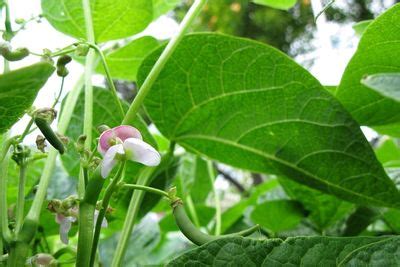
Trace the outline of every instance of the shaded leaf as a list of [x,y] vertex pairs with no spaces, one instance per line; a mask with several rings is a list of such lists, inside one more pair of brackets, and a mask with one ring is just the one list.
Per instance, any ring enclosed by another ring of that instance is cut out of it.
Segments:
[[361,83],[371,89],[377,92],[383,96],[394,100],[400,102],[400,73],[378,73],[380,74],[375,74],[367,76],[362,79]]
[[[217,34],[195,34],[185,37],[163,69],[145,101],[146,108],[152,120],[164,136],[178,143],[190,151],[233,166],[257,172],[282,174],[299,182],[353,202],[389,206],[400,206],[400,194],[392,182],[387,176],[357,124],[337,100],[319,84],[312,75],[276,49],[254,41]],[[145,60],[139,73],[139,81],[142,82],[158,57],[160,49]]]
[[362,206],[357,208],[357,209],[354,213],[350,215],[346,222],[345,231],[344,229],[343,236],[353,236],[357,235],[361,233],[372,223],[377,219],[380,214],[378,210],[376,209]]
[[43,86],[54,71],[54,67],[48,63],[42,62],[0,75],[0,133],[4,132],[20,119],[25,113],[28,108],[30,108],[39,91]]
[[279,180],[286,193],[293,199],[298,201],[302,203],[305,209],[310,211],[309,219],[318,226],[319,230],[323,230],[330,226],[339,220],[344,218],[350,210],[352,210],[354,205],[348,202],[340,200],[334,196],[329,195],[297,183],[288,179],[280,178]]
[[299,224],[301,220],[304,216],[304,212],[301,206],[298,202],[290,200],[276,200],[274,201],[268,201],[261,204],[257,205],[250,215],[253,222],[270,231],[273,233],[277,233],[282,231],[289,230],[295,227]]

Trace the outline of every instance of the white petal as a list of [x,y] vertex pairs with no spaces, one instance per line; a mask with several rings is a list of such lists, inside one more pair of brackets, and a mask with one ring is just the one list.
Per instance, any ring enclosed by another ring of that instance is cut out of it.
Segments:
[[123,145],[127,156],[130,160],[142,163],[143,164],[149,166],[156,166],[160,163],[161,157],[159,153],[151,146],[145,142],[139,139],[135,138],[129,138],[124,141]]
[[113,168],[115,166],[116,162],[115,158],[116,154],[124,154],[124,149],[122,144],[117,144],[119,145],[115,145],[109,148],[105,154],[103,160],[101,164],[101,174],[103,178],[106,178],[109,174]]
[[68,244],[69,242],[68,234],[71,228],[72,222],[75,221],[75,218],[71,217],[65,217],[60,223],[60,237],[61,241],[65,244]]

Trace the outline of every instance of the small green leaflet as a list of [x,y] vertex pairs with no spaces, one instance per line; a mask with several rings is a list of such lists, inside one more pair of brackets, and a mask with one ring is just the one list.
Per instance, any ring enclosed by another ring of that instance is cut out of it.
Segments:
[[284,241],[280,239],[272,239],[261,241],[248,238],[225,238],[210,242],[186,253],[172,261],[166,266],[173,267],[184,266],[188,267],[195,266],[213,266],[217,267],[232,266],[320,266],[328,267],[353,266],[400,266],[400,238],[395,236],[393,237],[351,237],[347,238],[335,237],[292,237],[288,238]]
[[154,19],[155,19],[164,14],[170,11],[175,8],[178,4],[182,2],[182,0],[153,0],[154,15]]
[[[146,0],[120,0],[116,1],[108,0],[97,0],[95,1],[90,1],[93,21],[93,26],[96,42],[103,42],[131,36],[144,30],[153,18],[153,12],[152,1]],[[76,38],[81,38],[86,39],[86,30],[83,9],[81,0],[42,0],[41,3],[43,15],[49,21],[51,25],[59,31]]]
[[366,20],[362,21],[355,23],[352,27],[358,36],[362,36],[365,31],[369,25],[374,21],[372,20]]
[[254,3],[267,6],[278,9],[287,10],[291,8],[296,4],[297,0],[253,0]]
[[397,25],[400,20],[400,4],[397,4],[374,20],[368,27],[362,36],[359,45],[355,54],[346,68],[339,86],[336,93],[336,97],[340,100],[345,107],[361,125],[370,126],[379,126],[394,123],[400,121],[400,103],[383,94],[382,90],[377,91],[367,87],[359,82],[365,77],[382,73],[393,73],[400,72],[400,61],[396,59],[400,57],[400,27]]
[[[145,36],[134,40],[112,52],[106,55],[106,61],[108,66],[110,70],[111,76],[115,79],[120,79],[127,80],[136,81],[137,77],[137,72],[141,63],[146,56],[156,48],[159,46],[159,42],[154,38],[149,36]],[[100,73],[105,74],[103,66],[100,62],[98,66],[95,70]]]
[[378,73],[380,74],[375,74],[364,77],[361,81],[362,84],[373,90],[377,92],[383,96],[394,100],[400,102],[400,73]]
[[[145,106],[153,122],[165,137],[176,142],[192,152],[240,168],[257,172],[281,174],[308,186],[321,190],[352,202],[388,206],[400,206],[400,194],[394,184],[387,176],[357,124],[339,102],[308,72],[284,54],[269,46],[249,40],[224,35],[207,33],[190,35],[184,38],[171,58],[164,67],[145,101]],[[161,48],[146,59],[139,71],[138,80],[141,84],[161,52]]]
[[54,67],[48,63],[43,62],[9,72],[0,76],[0,133],[4,133],[8,129],[22,117],[26,110],[30,108],[39,91],[43,86],[54,71]]

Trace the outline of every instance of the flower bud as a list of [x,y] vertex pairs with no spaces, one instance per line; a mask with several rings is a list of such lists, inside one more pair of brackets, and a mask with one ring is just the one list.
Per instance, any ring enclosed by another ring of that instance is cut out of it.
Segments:
[[38,135],[36,139],[36,143],[37,149],[44,153],[45,153],[46,144],[45,141],[46,140],[42,135]]
[[75,51],[75,55],[78,56],[86,56],[88,53],[90,47],[88,45],[84,44],[80,44],[78,45],[77,46],[77,47]]

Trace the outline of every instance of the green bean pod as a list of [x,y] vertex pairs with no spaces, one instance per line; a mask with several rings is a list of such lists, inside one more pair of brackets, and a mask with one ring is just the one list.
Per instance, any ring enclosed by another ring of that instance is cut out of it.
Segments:
[[173,208],[173,214],[177,225],[182,233],[191,241],[195,244],[200,246],[211,241],[222,238],[226,237],[243,236],[247,236],[253,233],[259,229],[259,225],[256,225],[250,228],[243,231],[231,234],[218,236],[209,235],[202,232],[198,229],[196,227],[191,221],[187,215],[183,205],[183,202],[179,199],[174,201],[171,205]]
[[60,139],[52,129],[48,123],[45,119],[36,117],[35,119],[35,123],[40,130],[44,136],[53,147],[58,150],[60,154],[63,154],[65,150],[64,145]]
[[17,48],[16,50],[12,51],[9,49],[3,49],[5,48],[1,49],[1,54],[6,60],[11,61],[18,61],[28,56],[30,52],[29,51],[27,48]]

